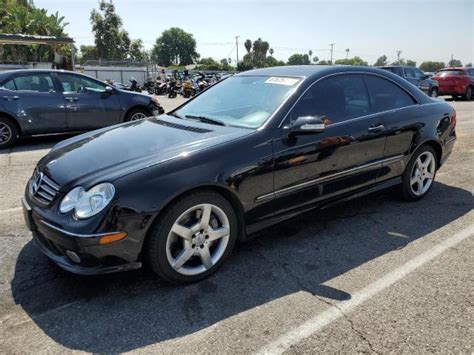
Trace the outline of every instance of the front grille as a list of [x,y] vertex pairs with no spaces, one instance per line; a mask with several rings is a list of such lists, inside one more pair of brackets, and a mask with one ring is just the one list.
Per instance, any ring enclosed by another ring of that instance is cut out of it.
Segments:
[[50,178],[45,175],[44,173],[40,172],[36,169],[34,172],[30,182],[30,192],[33,197],[44,204],[48,204],[52,202],[59,190],[60,186]]

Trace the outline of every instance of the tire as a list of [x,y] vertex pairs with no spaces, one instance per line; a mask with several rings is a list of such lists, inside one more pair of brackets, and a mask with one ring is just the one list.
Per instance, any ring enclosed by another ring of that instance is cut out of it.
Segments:
[[[415,152],[408,164],[402,176],[401,194],[404,200],[411,201],[417,201],[424,197],[430,190],[435,179],[436,173],[438,166],[438,159],[437,154],[431,146],[427,145],[423,145]],[[423,168],[423,164],[427,164],[427,166]],[[428,159],[431,159],[428,164]]]
[[471,90],[473,90],[471,86],[468,86],[464,95],[463,94],[463,99],[467,101],[471,100],[473,96],[473,91]]
[[147,109],[143,108],[136,108],[129,111],[124,121],[126,122],[133,121],[141,119],[152,116],[152,115]]
[[429,95],[429,96],[433,98],[437,98],[438,96],[438,89],[435,87],[431,89]]
[[0,117],[0,149],[6,148],[11,146],[17,141],[19,137],[19,133],[17,128],[14,122],[8,118]]
[[451,95],[453,100],[456,101],[460,98],[459,97],[458,95]]
[[[211,191],[202,191],[193,193],[178,200],[165,210],[151,228],[144,246],[143,254],[146,262],[153,271],[162,278],[170,282],[179,284],[196,282],[208,277],[218,270],[229,256],[237,240],[238,230],[237,218],[232,205],[221,195]],[[207,227],[201,223],[204,215],[210,215],[209,222]],[[175,229],[187,237],[186,239],[171,230]],[[208,214],[203,213],[206,208],[210,208]]]

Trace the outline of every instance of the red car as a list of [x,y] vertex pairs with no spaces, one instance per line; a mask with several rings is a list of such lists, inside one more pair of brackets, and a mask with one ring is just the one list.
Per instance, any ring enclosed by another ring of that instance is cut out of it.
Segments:
[[444,68],[435,73],[432,79],[437,81],[439,85],[439,95],[451,95],[455,99],[461,96],[466,100],[470,100],[473,98],[474,86],[474,68],[461,68],[458,67],[454,68]]

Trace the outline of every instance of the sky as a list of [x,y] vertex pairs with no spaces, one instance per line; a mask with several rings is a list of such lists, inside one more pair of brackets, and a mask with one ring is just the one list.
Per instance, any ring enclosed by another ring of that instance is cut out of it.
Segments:
[[[179,27],[192,34],[197,42],[197,50],[201,57],[212,57],[217,60],[231,57],[234,64],[236,59],[235,36],[239,36],[239,57],[246,53],[243,43],[247,38],[253,41],[260,37],[269,43],[277,59],[286,60],[292,53],[306,53],[310,50],[321,60],[330,58],[330,43],[334,43],[334,59],[345,58],[348,47],[350,57],[358,55],[372,65],[380,55],[387,55],[389,61],[396,61],[396,50],[402,50],[401,58],[416,60],[418,64],[427,60],[449,62],[451,55],[465,63],[474,63],[474,0],[335,0],[331,1],[255,0],[208,0],[204,1],[194,0],[113,0],[117,12],[122,19],[123,25],[132,39],[141,38],[146,48],[150,49],[163,30],[173,27]],[[59,11],[70,24],[65,29],[79,46],[83,44],[94,44],[94,38],[89,20],[91,10],[98,7],[98,0],[34,0],[36,7],[44,8],[51,12]]]

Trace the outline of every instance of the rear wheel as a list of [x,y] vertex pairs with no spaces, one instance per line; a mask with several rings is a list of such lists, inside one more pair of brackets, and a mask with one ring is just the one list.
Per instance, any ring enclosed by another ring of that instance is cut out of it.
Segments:
[[401,187],[403,199],[410,201],[415,201],[424,197],[430,189],[435,178],[437,167],[436,153],[433,148],[428,145],[424,145],[418,149],[408,164],[403,175],[403,181]]
[[2,117],[0,117],[0,149],[5,148],[6,148],[13,145],[17,140],[19,135],[18,130],[15,124],[10,119]]
[[463,97],[464,99],[468,101],[472,99],[473,91],[472,92],[472,87],[470,86],[468,87],[467,87],[466,91]]
[[132,109],[127,115],[125,119],[126,122],[131,121],[139,120],[148,117],[152,116],[150,112],[147,110],[143,108],[135,108],[137,109]]
[[167,209],[151,230],[146,243],[144,253],[152,270],[165,279],[174,283],[187,283],[199,281],[209,276],[217,270],[229,256],[235,244],[237,237],[237,219],[231,204],[223,197],[217,193],[204,191],[191,194],[179,200]]

